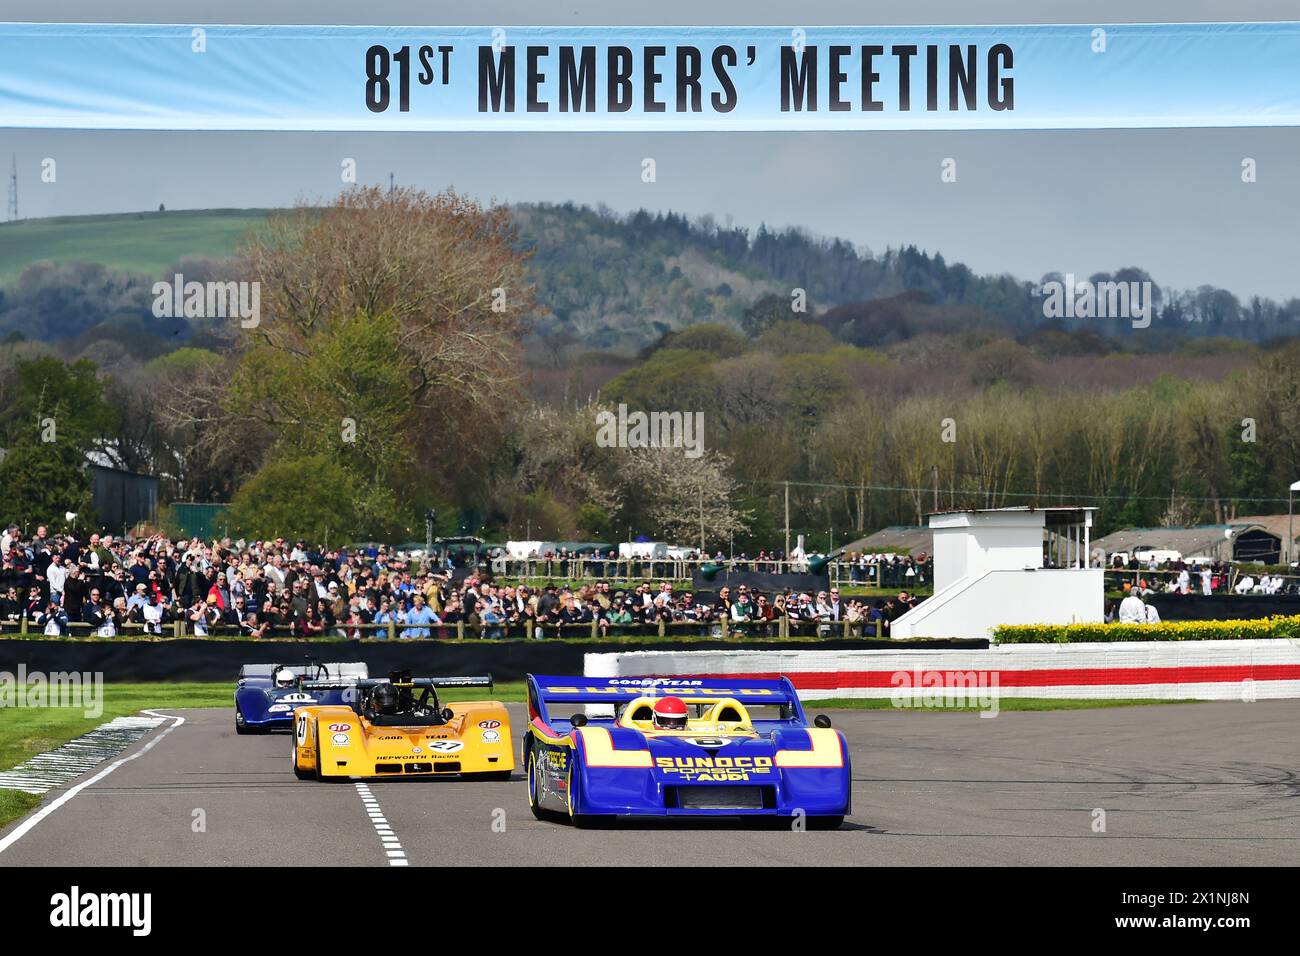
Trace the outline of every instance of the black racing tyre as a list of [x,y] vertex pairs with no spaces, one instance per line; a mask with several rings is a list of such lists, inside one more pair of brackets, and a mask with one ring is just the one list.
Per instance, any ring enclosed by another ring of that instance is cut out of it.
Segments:
[[547,813],[540,806],[537,799],[537,774],[535,752],[529,747],[526,757],[526,775],[529,807],[534,817],[539,820],[547,819]]
[[298,766],[297,753],[297,749],[296,744],[291,747],[291,761],[292,767],[295,777],[299,780],[312,780],[316,778],[315,773],[311,770],[303,770]]
[[247,735],[255,733],[255,729],[251,727],[247,724],[240,708],[236,705],[235,718],[235,730],[238,735]]
[[315,752],[315,761],[314,776],[317,781],[325,782],[327,778],[323,775],[322,766],[321,750],[320,748],[321,742],[319,734],[319,727],[317,724],[315,738],[316,745]]
[[601,817],[587,814],[575,813],[574,809],[580,799],[580,789],[577,785],[573,770],[575,762],[570,756],[567,785],[568,797],[568,819],[571,825],[578,829],[592,829],[598,827],[602,821]]

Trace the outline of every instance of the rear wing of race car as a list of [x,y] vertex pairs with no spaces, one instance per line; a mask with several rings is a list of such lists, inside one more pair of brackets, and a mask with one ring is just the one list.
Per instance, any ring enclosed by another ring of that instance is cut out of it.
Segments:
[[491,675],[468,676],[452,676],[421,678],[413,678],[406,674],[394,674],[384,678],[370,678],[354,679],[305,681],[303,685],[304,689],[325,689],[347,687],[354,687],[358,689],[369,689],[384,683],[390,683],[400,687],[423,688],[472,688],[481,687],[490,690],[495,686]]
[[[311,674],[315,680],[351,681],[368,678],[368,666],[363,662],[335,662],[331,663],[310,661],[302,664],[274,663],[253,663],[241,665],[236,679],[257,679],[272,680],[277,670],[288,669],[300,678]],[[316,677],[322,669],[325,677]]]
[[[755,726],[803,726],[807,723],[799,698],[791,681],[783,676],[773,679],[739,679],[724,675],[657,677],[579,677],[529,674],[526,678],[530,719],[539,719],[546,725],[555,729],[567,729],[572,711],[567,705],[588,705],[586,714],[591,721],[611,720],[615,717],[619,706],[639,697],[677,696],[687,703],[712,703],[724,698],[733,698],[752,708],[776,708],[777,716],[755,721]],[[600,714],[589,705],[609,705]]]

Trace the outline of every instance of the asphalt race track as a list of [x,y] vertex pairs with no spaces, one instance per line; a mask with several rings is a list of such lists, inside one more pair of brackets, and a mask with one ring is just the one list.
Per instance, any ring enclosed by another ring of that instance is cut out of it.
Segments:
[[[389,865],[546,865],[707,863],[711,865],[1294,865],[1300,858],[1299,700],[1246,703],[1212,703],[1050,712],[1005,712],[990,720],[971,713],[831,712],[851,743],[854,763],[854,814],[838,832],[795,832],[729,825],[633,824],[587,831],[532,819],[520,773],[509,783],[463,783],[456,780],[384,781],[367,784],[298,782],[290,772],[288,735],[237,737],[227,710],[170,711],[185,720],[168,733],[166,723],[123,754],[142,753],[73,795],[0,853],[0,865]],[[1105,832],[1094,832],[1095,810],[1104,810]],[[65,787],[46,796],[42,809],[66,795]],[[516,727],[522,725],[522,706],[510,706]],[[0,844],[21,824],[21,820],[0,833]]]

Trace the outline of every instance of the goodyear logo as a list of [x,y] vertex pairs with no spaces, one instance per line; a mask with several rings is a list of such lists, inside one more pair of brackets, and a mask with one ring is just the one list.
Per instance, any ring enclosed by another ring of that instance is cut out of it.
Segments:
[[682,757],[655,757],[655,765],[661,772],[678,774],[684,779],[722,781],[749,780],[752,774],[771,774],[774,758],[766,756],[707,757],[699,756]]

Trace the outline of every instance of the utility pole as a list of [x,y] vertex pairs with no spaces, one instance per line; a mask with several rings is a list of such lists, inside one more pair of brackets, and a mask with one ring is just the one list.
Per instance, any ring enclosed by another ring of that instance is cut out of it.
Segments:
[[9,221],[15,221],[19,218],[18,199],[18,184],[16,168],[16,152],[12,157],[11,175],[9,183],[8,196],[8,215]]
[[700,530],[700,555],[703,559],[705,552],[705,530],[703,496],[703,485],[701,485],[699,493],[699,508]]
[[395,187],[394,184],[394,173],[390,171],[390,183],[389,194],[390,198],[393,195]]
[[786,480],[784,491],[784,523],[785,527],[784,546],[784,558],[788,562],[790,554],[790,512],[789,489],[789,482]]

